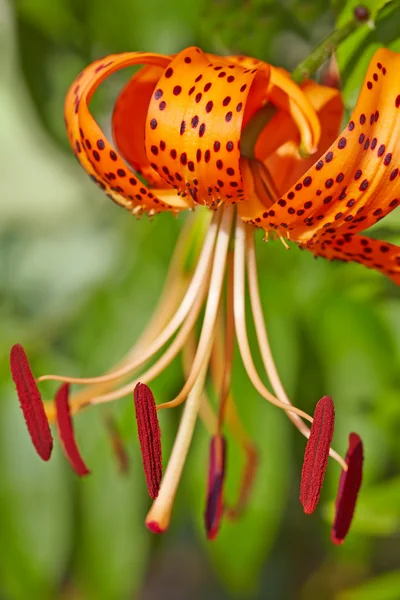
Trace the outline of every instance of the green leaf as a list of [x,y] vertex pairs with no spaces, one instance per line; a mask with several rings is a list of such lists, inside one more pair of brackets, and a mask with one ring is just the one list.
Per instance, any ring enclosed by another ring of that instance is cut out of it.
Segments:
[[75,567],[78,579],[87,599],[109,600],[116,598],[125,598],[132,595],[141,583],[148,554],[150,537],[144,525],[147,501],[145,492],[139,455],[136,440],[127,447],[129,454],[131,467],[126,474],[120,474],[115,458],[112,454],[102,415],[100,410],[93,409],[77,418],[78,430],[82,432],[80,445],[87,464],[92,471],[90,475],[78,482],[80,527],[77,531],[77,550]]
[[57,447],[53,452],[50,463],[44,463],[37,455],[28,434],[15,392],[9,388],[3,389],[0,413],[0,476],[1,480],[0,507],[2,518],[2,525],[0,531],[0,550],[2,558],[0,565],[0,576],[2,583],[2,591],[10,598],[17,600],[29,597],[50,600],[56,596],[58,587],[67,567],[72,545],[73,522],[71,481],[67,472],[69,468]]

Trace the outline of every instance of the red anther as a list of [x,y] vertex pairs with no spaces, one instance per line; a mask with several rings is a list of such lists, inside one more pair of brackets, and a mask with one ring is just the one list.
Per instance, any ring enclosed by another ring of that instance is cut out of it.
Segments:
[[80,476],[84,476],[90,473],[84,462],[77,446],[70,411],[68,397],[69,399],[69,384],[65,383],[60,387],[55,396],[56,416],[58,431],[60,439],[65,455],[74,471]]
[[134,389],[134,400],[139,440],[141,449],[143,464],[149,496],[154,499],[158,496],[162,475],[162,460],[161,435],[154,397],[149,387],[139,382]]
[[12,377],[16,386],[17,392],[28,430],[34,446],[37,452],[42,459],[46,461],[50,458],[53,445],[53,440],[41,397],[34,378],[25,352],[21,345],[17,344],[12,347],[10,355],[10,365]]
[[349,445],[345,460],[348,466],[348,471],[342,470],[341,474],[336,502],[336,511],[331,533],[331,538],[334,544],[342,544],[349,530],[352,520],[358,495],[362,480],[363,456],[363,446],[361,438],[355,433],[349,434]]
[[310,436],[307,442],[302,470],[300,492],[300,502],[302,503],[305,513],[310,514],[314,511],[318,503],[327,465],[334,427],[334,405],[331,397],[324,396],[317,404],[313,418],[314,418],[311,429]]
[[209,464],[208,483],[205,516],[205,525],[208,539],[213,540],[218,533],[224,508],[223,503],[223,490],[226,462],[226,440],[222,435],[217,434],[212,437],[210,445]]

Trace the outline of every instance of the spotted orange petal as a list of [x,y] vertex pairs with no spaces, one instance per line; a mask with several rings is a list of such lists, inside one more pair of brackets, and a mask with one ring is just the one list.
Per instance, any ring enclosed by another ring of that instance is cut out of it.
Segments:
[[[302,85],[302,90],[316,112],[321,126],[321,133],[315,154],[307,159],[301,158],[298,150],[299,142],[297,130],[293,121],[288,114],[281,111],[276,115],[277,121],[268,125],[262,133],[257,143],[255,151],[256,157],[263,161],[273,176],[275,185],[281,195],[290,189],[297,181],[329,147],[334,141],[339,133],[343,115],[343,105],[340,92],[336,89],[320,85],[313,81],[309,80]],[[266,152],[268,141],[274,138],[272,126],[274,126],[286,136],[280,148],[271,155]]]
[[[244,220],[255,219],[274,203],[276,198],[288,190],[313,164],[329,147],[338,135],[343,115],[343,104],[338,90],[320,85],[310,80],[302,84],[302,91],[316,112],[320,123],[321,132],[315,156],[307,159],[301,157],[299,151],[300,137],[298,128],[290,113],[280,110],[276,113],[262,131],[256,143],[255,154],[257,161],[261,161],[270,175],[270,182],[265,186],[263,180],[262,168],[252,161],[242,158],[241,168],[245,184],[246,202],[239,205],[240,214]],[[273,194],[268,196],[268,190],[272,190]]]
[[103,132],[93,118],[88,107],[89,102],[94,92],[102,81],[111,74],[122,68],[138,64],[147,64],[164,69],[170,61],[169,57],[156,54],[139,52],[110,55],[89,65],[76,79],[68,91],[65,103],[65,118],[69,140],[74,151],[80,163],[95,183],[116,203],[130,210],[138,208],[148,211],[158,212],[162,210],[180,210],[187,207],[187,203],[178,198],[172,187],[165,195],[158,194],[158,197],[142,183],[126,164],[117,150],[107,139]]
[[400,285],[400,247],[381,240],[374,239],[356,234],[343,233],[343,234],[338,233],[330,239],[326,239],[322,238],[308,248],[312,252],[317,256],[321,256],[331,260],[335,259],[347,262],[356,262],[381,272],[390,278],[398,285]]
[[397,77],[400,67],[400,54],[381,48],[375,54],[370,64],[360,96],[349,124],[322,158],[271,208],[258,215],[252,222],[266,229],[275,229],[284,236],[288,232],[291,239],[302,243],[313,242],[321,236],[330,236],[340,228],[342,233],[362,231],[373,224],[396,207],[400,196],[400,179],[399,174],[400,146],[398,142],[400,131],[400,98]]
[[128,82],[119,95],[115,104],[112,118],[113,136],[118,149],[123,157],[137,173],[142,174],[152,186],[165,187],[165,182],[151,166],[145,151],[145,128],[148,106],[156,85],[164,70],[161,66],[148,65],[139,70]]
[[[289,72],[284,69],[274,67],[270,65],[270,78],[267,97],[279,110],[279,114],[284,120],[283,127],[272,127],[270,121],[265,130],[261,134],[265,155],[269,154],[283,144],[288,138],[285,125],[289,122],[295,125],[296,135],[300,133],[300,146],[305,153],[311,155],[315,153],[320,137],[320,121],[315,111],[315,107],[308,97],[293,81]],[[244,56],[228,57],[236,63],[249,68],[253,68],[263,64],[260,60]],[[259,156],[260,146],[256,145],[256,156]],[[276,123],[280,120],[280,116],[276,119],[271,119]]]
[[[172,60],[160,79],[149,105],[145,137],[147,154],[152,165],[166,181],[175,185],[183,195],[189,192],[194,201],[212,207],[217,206],[221,199],[229,203],[244,199],[243,181],[240,171],[240,140],[242,128],[260,106],[266,101],[270,70],[269,66],[263,63],[257,67],[250,69],[204,54],[199,48],[193,47],[183,51]],[[251,97],[251,103],[246,103]]]

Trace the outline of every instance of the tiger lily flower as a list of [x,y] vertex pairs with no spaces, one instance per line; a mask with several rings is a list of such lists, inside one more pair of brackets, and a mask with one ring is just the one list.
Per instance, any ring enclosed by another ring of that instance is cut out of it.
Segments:
[[[24,409],[32,394],[38,409],[36,383],[48,379],[84,387],[69,397],[68,404],[71,416],[86,406],[111,402],[135,392],[138,426],[148,487],[154,501],[145,523],[155,533],[168,529],[172,507],[198,415],[202,418],[211,433],[210,460],[205,517],[208,538],[216,535],[223,515],[234,519],[247,502],[257,462],[257,453],[237,414],[231,392],[231,371],[235,337],[249,378],[261,396],[284,411],[308,441],[302,476],[301,499],[306,513],[316,508],[329,454],[343,467],[332,539],[341,544],[350,524],[361,479],[362,447],[359,437],[352,433],[349,452],[344,460],[331,447],[334,416],[333,400],[325,396],[317,405],[314,419],[291,404],[274,364],[260,302],[253,233],[258,229],[324,258],[358,262],[400,283],[400,254],[398,246],[362,235],[363,231],[392,211],[400,202],[400,96],[394,84],[400,67],[400,55],[381,48],[372,59],[355,109],[345,129],[339,134],[344,107],[338,90],[308,80],[298,86],[286,71],[249,57],[216,57],[193,46],[173,56],[137,52],[109,56],[91,64],[74,80],[65,102],[65,120],[70,143],[82,167],[111,200],[138,217],[197,210],[186,223],[172,263],[165,290],[152,321],[126,357],[103,376],[86,378],[46,375],[33,380],[19,346],[13,353],[12,370]],[[113,143],[109,141],[89,112],[89,101],[100,83],[113,72],[131,65],[144,65],[130,80],[117,98],[112,115]],[[224,424],[231,428],[246,457],[242,484],[236,505],[230,507],[224,498],[223,483],[229,453],[223,433]],[[148,384],[159,375],[180,352],[184,360],[185,382],[177,396],[156,406]],[[176,440],[163,476],[157,410],[175,407],[185,402]],[[274,394],[265,386],[254,364],[245,317],[246,281],[262,361]],[[76,452],[69,416],[65,414],[67,388],[63,387],[57,398],[64,419],[57,419],[65,443],[80,475],[89,471]],[[189,277],[182,275],[182,263],[189,242],[198,230],[205,231]],[[205,380],[209,372],[219,395],[219,406],[214,410],[205,393]],[[44,458],[49,458],[49,441],[38,435],[34,436]],[[260,132],[254,127],[261,110],[269,110],[269,118]],[[57,404],[47,402],[44,409],[49,422],[57,418]],[[198,340],[194,329],[204,307],[204,315]],[[155,361],[155,354],[165,347],[163,354]]]

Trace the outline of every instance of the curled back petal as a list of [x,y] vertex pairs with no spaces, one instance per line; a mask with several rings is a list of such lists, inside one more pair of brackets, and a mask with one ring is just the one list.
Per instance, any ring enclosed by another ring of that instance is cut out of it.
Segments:
[[[257,162],[261,162],[265,171],[269,173],[273,184],[265,186],[262,180],[254,172],[254,161],[242,158],[242,162],[248,162],[247,169],[242,166],[243,177],[245,181],[246,202],[239,205],[240,214],[244,220],[256,220],[268,208],[298,180],[329,147],[336,138],[340,129],[343,112],[343,104],[338,90],[320,85],[308,79],[302,86],[301,90],[313,107],[320,122],[321,133],[315,154],[310,158],[306,159],[301,157],[299,151],[300,138],[298,128],[290,113],[279,109],[259,135],[254,152]],[[271,188],[272,194],[269,201],[265,202],[265,191]],[[252,172],[249,177],[248,168]]]
[[229,203],[244,200],[243,182],[240,170],[240,140],[242,128],[260,106],[266,101],[270,68],[265,64],[248,70],[234,63],[228,64],[227,58],[220,60],[215,57],[206,55],[199,48],[191,47],[174,57],[158,82],[150,103],[146,125],[146,153],[151,164],[166,181],[176,186],[183,195],[189,193],[193,200],[211,207],[217,207],[221,200]]
[[345,234],[331,232],[330,237],[322,238],[308,248],[312,252],[317,256],[321,256],[330,260],[340,260],[346,262],[357,262],[369,268],[379,271],[391,279],[398,285],[400,285],[400,247],[381,240],[374,239],[356,234],[343,233]]
[[400,146],[398,142],[400,134],[400,97],[397,81],[400,64],[400,54],[381,48],[375,54],[371,62],[355,109],[348,125],[324,155],[270,209],[259,214],[252,222],[266,229],[276,229],[282,234],[288,233],[291,239],[303,243],[314,242],[328,230],[342,228],[342,233],[362,231],[375,223],[397,206],[400,195]]
[[[320,123],[321,133],[315,154],[307,159],[301,158],[298,148],[300,142],[296,126],[289,114],[280,110],[261,134],[257,143],[255,151],[256,157],[265,162],[266,166],[273,175],[275,185],[281,195],[290,189],[297,181],[329,147],[336,138],[340,130],[343,114],[343,105],[340,92],[336,89],[320,85],[308,79],[301,87],[303,93],[314,108]],[[285,137],[276,148],[281,148],[272,154],[266,152],[275,135]],[[276,127],[274,133],[272,126]]]
[[10,367],[13,380],[15,384],[20,404],[26,423],[28,431],[34,446],[40,457],[45,461],[49,460],[52,452],[53,444],[53,440],[41,397],[31,370],[28,359],[22,346],[17,344],[12,347],[10,354]]
[[76,474],[80,476],[84,476],[91,473],[84,462],[77,446],[69,406],[69,384],[62,384],[55,396],[56,416],[57,426],[61,443],[66,457]]
[[[65,118],[69,141],[78,160],[94,182],[116,203],[130,210],[137,208],[147,211],[173,210],[177,211],[187,207],[187,203],[172,193],[167,197],[165,202],[146,187],[129,168],[116,149],[108,140],[90,113],[88,106],[90,100],[94,92],[102,81],[111,74],[122,68],[138,64],[149,64],[162,69],[168,65],[170,59],[163,55],[136,52],[110,55],[89,65],[76,79],[70,88],[67,95],[64,108]],[[135,118],[133,113],[130,118]]]
[[145,150],[145,125],[147,117],[148,106],[156,85],[164,70],[161,66],[147,65],[134,74],[119,95],[114,106],[112,118],[113,137],[118,149],[123,157],[136,172],[144,176],[147,182],[156,187],[165,187],[165,182],[151,166]]
[[271,67],[271,75],[270,82],[269,97],[273,104],[290,114],[296,124],[300,134],[300,148],[303,153],[311,156],[316,152],[320,136],[320,123],[317,115],[311,103],[301,89],[291,78],[289,73],[282,69]]

